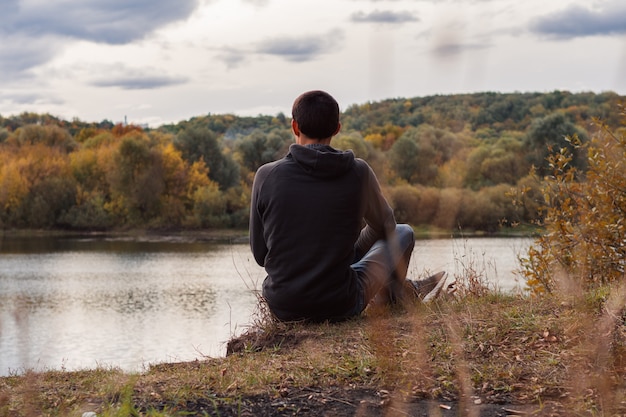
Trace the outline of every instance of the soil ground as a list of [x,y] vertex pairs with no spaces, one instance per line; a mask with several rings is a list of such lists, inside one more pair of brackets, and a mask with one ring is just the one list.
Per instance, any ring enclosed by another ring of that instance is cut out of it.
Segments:
[[540,405],[506,404],[465,404],[455,401],[418,400],[406,401],[395,401],[378,391],[371,389],[343,387],[345,388],[308,388],[291,390],[283,393],[281,397],[271,397],[265,394],[240,398],[235,404],[219,404],[214,398],[185,403],[184,410],[191,415],[244,416],[323,416],[327,417],[382,416],[444,417],[453,416],[496,417],[531,415],[536,416],[572,416],[559,402],[552,402]]

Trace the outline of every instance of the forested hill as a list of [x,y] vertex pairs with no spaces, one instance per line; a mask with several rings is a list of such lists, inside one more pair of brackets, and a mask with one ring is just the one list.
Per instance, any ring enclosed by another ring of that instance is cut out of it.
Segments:
[[550,93],[485,93],[454,95],[442,95],[404,99],[396,99],[362,105],[353,105],[346,110],[344,120],[348,128],[364,130],[389,124],[400,126],[416,126],[424,123],[440,128],[447,128],[453,131],[458,131],[468,128],[473,131],[483,128],[489,128],[497,131],[510,130],[524,131],[534,119],[556,111],[565,111],[576,122],[582,122],[596,116],[611,124],[619,123],[614,107],[623,98],[616,94],[609,92],[600,94],[588,93],[580,93],[574,94],[561,91],[555,91]]
[[[475,130],[483,128],[493,129],[497,131],[508,130],[524,131],[534,119],[558,111],[566,112],[573,122],[582,123],[593,118],[599,118],[611,126],[618,126],[619,120],[616,105],[622,102],[624,98],[612,92],[598,93],[571,93],[563,91],[555,91],[550,93],[494,93],[490,92],[470,94],[444,95],[410,98],[399,98],[350,106],[343,111],[342,120],[344,129],[360,131],[364,135],[371,133],[380,132],[382,128],[394,126],[405,127],[427,124],[435,127],[457,131],[465,129]],[[175,132],[190,124],[200,123],[217,133],[223,134],[232,131],[239,133],[248,132],[256,128],[269,129],[277,122],[285,123],[285,115],[279,114],[276,119],[270,116],[246,117],[238,117],[230,115],[211,115],[194,118],[188,121],[161,127],[171,132]]]
[[[288,115],[244,117],[211,114],[155,128],[116,125],[106,120],[99,123],[63,120],[47,114],[24,113],[18,116],[0,118],[0,228],[52,228],[100,230],[131,227],[168,228],[246,227],[249,201],[249,190],[255,170],[262,164],[283,156],[292,140]],[[595,120],[607,124],[610,129],[619,129],[625,119],[620,115],[625,97],[609,92],[599,94],[556,91],[548,93],[484,93],[392,99],[349,106],[342,113],[342,131],[333,141],[334,147],[352,150],[372,165],[399,221],[447,230],[457,228],[495,231],[502,226],[539,220],[541,178],[549,169],[546,159],[550,148],[570,147],[567,136],[586,142],[596,129]],[[574,166],[584,169],[585,157],[574,148]],[[531,166],[538,175],[530,176]]]

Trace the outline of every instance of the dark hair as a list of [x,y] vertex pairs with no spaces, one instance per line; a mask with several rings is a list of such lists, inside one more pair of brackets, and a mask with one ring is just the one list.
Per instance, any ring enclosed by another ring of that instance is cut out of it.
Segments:
[[298,124],[300,130],[303,134],[312,139],[323,139],[331,137],[336,131],[339,125],[339,106],[336,100],[329,94],[323,91],[316,90],[302,93],[294,102],[292,109],[292,117]]

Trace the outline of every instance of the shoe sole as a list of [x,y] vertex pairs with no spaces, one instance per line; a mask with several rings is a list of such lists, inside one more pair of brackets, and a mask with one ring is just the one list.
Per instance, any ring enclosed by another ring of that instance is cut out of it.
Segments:
[[423,303],[427,303],[438,297],[441,291],[445,284],[446,280],[446,272],[442,271],[432,276],[434,277],[438,277],[439,280],[437,284],[422,300]]

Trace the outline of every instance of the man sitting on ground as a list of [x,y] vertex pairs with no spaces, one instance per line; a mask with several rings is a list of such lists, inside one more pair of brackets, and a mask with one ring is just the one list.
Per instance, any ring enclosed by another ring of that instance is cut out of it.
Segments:
[[282,159],[263,165],[256,173],[252,190],[250,220],[250,244],[256,262],[265,268],[268,275],[264,281],[262,292],[271,312],[280,320],[336,321],[358,316],[374,298],[382,302],[393,302],[408,294],[422,298],[430,291],[440,291],[444,281],[444,272],[419,282],[406,280],[407,270],[415,242],[412,227],[396,223],[392,209],[382,194],[377,178],[369,165],[350,151],[339,151],[330,146],[331,140],[341,129],[339,106],[333,97],[322,91],[309,91],[299,96],[293,104],[291,125],[296,143],[291,145],[288,154]]

